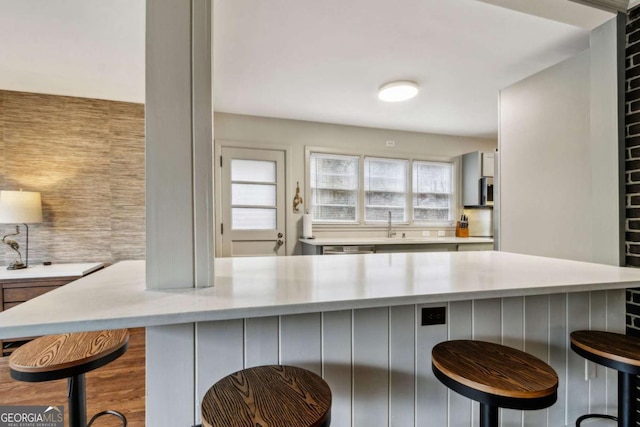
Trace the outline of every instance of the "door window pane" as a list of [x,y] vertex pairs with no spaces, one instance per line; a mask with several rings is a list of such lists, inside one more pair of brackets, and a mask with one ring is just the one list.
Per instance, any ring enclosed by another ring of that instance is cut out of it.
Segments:
[[311,214],[314,221],[319,222],[332,222],[336,223],[343,222],[352,223],[357,220],[357,204],[359,185],[358,173],[359,165],[359,158],[355,156],[347,156],[312,153],[310,157]]
[[365,210],[365,221],[388,221],[390,211],[393,220],[397,222],[407,222],[406,210],[408,193],[407,182],[408,160],[403,160],[366,157],[364,161]]
[[272,161],[231,159],[231,219],[233,230],[276,230],[277,219],[276,201],[276,162]]
[[275,207],[276,203],[276,186],[273,184],[258,185],[260,184],[236,184],[235,182],[232,186],[232,205],[257,206],[264,206]]
[[276,163],[272,161],[246,160],[238,159],[231,159],[231,181],[257,182],[274,183],[276,182]]
[[235,230],[276,230],[276,209],[262,208],[232,208],[232,228]]

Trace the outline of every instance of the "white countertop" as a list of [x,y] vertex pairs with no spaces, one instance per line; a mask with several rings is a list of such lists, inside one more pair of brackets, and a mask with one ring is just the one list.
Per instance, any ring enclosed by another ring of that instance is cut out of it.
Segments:
[[395,237],[391,238],[377,237],[362,237],[352,238],[334,237],[332,238],[322,238],[310,239],[300,238],[299,241],[303,243],[315,246],[350,245],[405,245],[428,244],[466,244],[493,243],[493,237],[471,237],[467,238],[455,237],[425,237],[409,238]]
[[640,286],[640,269],[622,268],[603,265],[490,251],[405,253],[354,255],[340,257],[310,256],[237,258],[215,259],[216,287],[159,291],[145,291],[144,261],[125,261],[104,269],[4,312],[0,313],[0,338],[5,338],[107,328],[134,327],[289,314],[497,297],[532,295],[634,287]]
[[34,279],[43,278],[68,277],[82,277],[104,266],[102,263],[70,263],[68,264],[54,264],[47,266],[40,264],[30,265],[27,269],[13,270],[7,270],[5,266],[0,266],[0,280]]

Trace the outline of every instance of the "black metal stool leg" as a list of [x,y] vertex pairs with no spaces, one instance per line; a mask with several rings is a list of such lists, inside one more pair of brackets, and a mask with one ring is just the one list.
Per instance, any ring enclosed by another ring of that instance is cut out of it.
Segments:
[[84,374],[73,376],[68,378],[68,396],[69,418],[69,427],[86,427],[86,387]]
[[635,384],[635,375],[618,371],[618,417],[600,414],[589,414],[579,417],[576,421],[576,427],[580,427],[582,422],[587,419],[594,418],[607,419],[617,421],[618,427],[636,427],[635,404],[637,397],[637,390]]
[[499,423],[498,422],[498,407],[481,403],[480,404],[480,427],[498,427]]
[[127,420],[125,416],[121,413],[117,411],[109,410],[105,410],[94,415],[91,419],[87,424],[87,427],[90,427],[96,419],[102,416],[107,415],[112,415],[118,418],[123,422],[122,427],[127,427]]
[[618,421],[618,418],[614,416],[607,415],[601,414],[589,414],[581,416],[576,420],[576,427],[581,427],[581,424],[584,420],[593,418],[606,419],[612,420],[614,421]]
[[635,407],[637,396],[637,391],[635,383],[635,375],[619,371],[618,374],[618,427],[636,427]]
[[86,384],[84,374],[68,377],[68,396],[69,418],[69,427],[90,427],[93,422],[98,418],[105,415],[112,415],[118,417],[123,422],[122,427],[127,427],[127,421],[125,416],[121,413],[116,411],[110,410],[103,411],[93,416],[87,424],[86,405]]

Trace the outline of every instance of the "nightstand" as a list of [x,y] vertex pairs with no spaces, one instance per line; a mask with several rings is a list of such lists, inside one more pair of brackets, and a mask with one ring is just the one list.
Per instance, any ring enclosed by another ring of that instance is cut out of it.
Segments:
[[[48,266],[40,264],[20,270],[8,270],[0,266],[0,311],[7,310],[26,301],[55,289],[89,274],[104,267],[103,263],[78,263],[76,264],[55,264]],[[13,350],[34,337],[0,340],[1,356],[9,356]]]

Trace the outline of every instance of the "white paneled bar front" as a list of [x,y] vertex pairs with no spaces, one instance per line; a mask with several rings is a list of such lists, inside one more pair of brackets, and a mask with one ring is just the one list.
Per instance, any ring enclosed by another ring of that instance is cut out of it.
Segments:
[[[560,378],[558,401],[551,408],[537,411],[502,410],[503,427],[559,427],[573,425],[577,416],[593,411],[612,414],[616,412],[616,373],[597,365],[594,378],[585,379],[585,360],[571,351],[568,342],[568,334],[575,329],[592,328],[624,332],[624,290],[601,291],[459,301],[418,305],[408,305],[199,323],[198,346],[202,350],[197,358],[197,375],[200,382],[209,384],[237,369],[262,364],[274,363],[276,348],[278,362],[306,367],[323,375],[330,385],[333,395],[332,425],[339,427],[409,427],[436,426],[469,427],[478,425],[478,405],[450,391],[435,378],[431,370],[431,349],[436,343],[450,339],[481,339],[505,344],[531,353],[553,366]],[[420,326],[421,308],[447,307],[447,323],[443,325]],[[205,387],[198,387],[198,402],[204,393]]]

